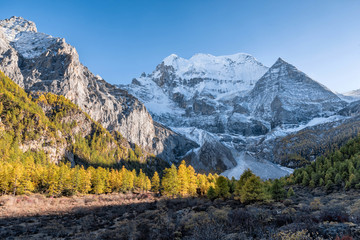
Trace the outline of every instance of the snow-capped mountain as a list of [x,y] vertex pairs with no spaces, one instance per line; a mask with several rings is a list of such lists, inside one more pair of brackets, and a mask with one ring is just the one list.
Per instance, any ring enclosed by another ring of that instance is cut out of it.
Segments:
[[[217,57],[207,54],[197,54],[188,60],[184,59],[173,54],[166,58],[157,66],[155,71],[148,75],[143,74],[140,78],[134,79],[131,85],[121,87],[125,88],[131,93],[139,98],[153,114],[154,118],[165,124],[178,127],[198,127],[202,129],[217,133],[222,133],[235,130],[233,124],[237,114],[246,110],[235,104],[234,99],[243,97],[246,93],[252,89],[255,83],[268,69],[253,57],[247,54],[238,54]],[[254,125],[253,132],[247,130],[246,134],[257,134],[266,131],[265,127],[257,120],[245,117],[247,126]]]
[[132,143],[140,145],[143,149],[169,161],[177,160],[197,144],[174,132],[162,125],[154,122],[144,105],[128,92],[108,83],[92,73],[80,62],[78,53],[74,47],[66,43],[65,39],[51,36],[37,31],[36,24],[21,17],[10,17],[12,18],[0,21],[0,70],[2,71],[27,91],[37,91],[52,92],[59,95],[63,95],[78,105],[94,119],[99,122],[110,131],[116,130]]
[[[209,161],[213,169],[222,164],[223,168],[231,168],[237,164],[234,170],[228,170],[225,174],[236,175],[246,166],[258,171],[266,166],[276,175],[283,175],[289,171],[262,159],[258,159],[253,148],[265,139],[283,136],[290,133],[289,129],[299,129],[314,119],[324,119],[318,122],[327,121],[346,105],[336,94],[280,58],[269,68],[263,65],[250,55],[241,53],[227,56],[214,56],[207,54],[197,54],[189,59],[185,59],[173,54],[164,59],[150,75],[143,74],[129,85],[123,87],[142,101],[155,119],[183,134],[199,144],[201,147],[187,154],[191,156],[190,162],[203,168],[205,151],[216,153],[212,150],[217,148],[217,161]],[[261,175],[273,177],[269,172],[265,172]],[[218,142],[211,146],[210,142]]]
[[[253,57],[250,55],[244,53],[222,56],[216,56],[200,53],[193,56],[189,59],[185,59],[172,54],[164,59],[163,62],[165,66],[171,66],[173,69],[173,73],[180,79],[186,79],[188,80],[198,78],[206,79],[227,80],[232,82],[232,84],[237,84],[242,83],[243,88],[248,89],[255,81],[261,77],[268,68],[264,66]],[[222,89],[229,91],[233,89],[223,89],[226,84],[222,83]],[[161,71],[157,71],[157,76],[161,76]]]
[[[356,134],[359,110],[359,101],[348,104],[324,86],[313,80],[290,64],[280,59],[269,69],[250,55],[242,53],[224,56],[215,56],[208,54],[196,54],[188,60],[173,54],[165,58],[151,74],[143,74],[128,85],[115,86],[108,83],[100,77],[92,74],[86,67],[81,64],[75,48],[62,39],[38,32],[34,23],[19,17],[12,18],[0,21],[0,70],[26,90],[51,92],[65,96],[77,104],[94,119],[100,122],[110,131],[117,130],[126,138],[162,158],[171,161],[184,158],[199,171],[218,172],[226,171],[224,175],[239,177],[243,170],[248,167],[264,178],[282,176],[292,171],[277,164],[286,164],[286,166],[299,166],[291,159],[283,159],[298,153],[287,151],[287,155],[280,158],[281,150],[287,147],[286,137],[292,134],[294,143],[302,131],[311,128],[311,134],[323,137],[316,142],[326,142],[327,134],[320,134],[316,132],[344,124],[356,126],[355,130],[345,136],[343,131],[330,131],[332,139],[346,139]],[[309,162],[317,154],[309,153]],[[303,151],[299,146],[294,151]]]
[[253,116],[259,117],[264,120],[271,123],[271,128],[284,124],[299,124],[307,122],[316,117],[332,116],[338,110],[346,105],[339,97],[324,86],[312,79],[292,65],[279,58],[275,63],[256,84],[250,93],[246,97],[246,104],[244,104]]
[[[120,86],[139,98],[151,113],[154,119],[193,139],[192,133],[196,130],[203,131],[199,136],[207,136],[204,141],[196,141],[203,146],[191,153],[191,163],[198,169],[203,169],[215,171],[224,170],[236,166],[236,161],[232,156],[230,150],[221,144],[220,139],[216,134],[221,134],[229,132],[236,134],[254,135],[265,134],[268,130],[262,122],[247,116],[239,118],[238,113],[246,110],[237,105],[233,100],[244,96],[252,88],[255,83],[268,69],[253,57],[247,54],[241,53],[227,56],[214,56],[207,54],[197,54],[189,59],[184,59],[173,54],[165,58],[156,68],[154,72],[148,75],[144,74],[139,78],[133,80],[132,84],[125,86]],[[211,152],[210,148],[214,149],[211,160],[206,152]],[[204,169],[203,162],[207,162],[208,166]]]

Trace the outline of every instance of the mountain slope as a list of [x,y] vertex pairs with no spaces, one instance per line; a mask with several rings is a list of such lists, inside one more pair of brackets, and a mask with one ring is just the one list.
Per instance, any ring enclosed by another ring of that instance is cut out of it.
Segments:
[[[227,56],[214,56],[207,54],[199,54],[195,55],[188,60],[177,56],[173,54],[164,59],[156,68],[154,72],[148,75],[142,75],[139,79],[134,79],[131,85],[121,87],[126,89],[131,93],[137,96],[146,106],[156,120],[170,126],[181,127],[197,127],[213,133],[238,132],[239,129],[235,128],[233,123],[238,120],[236,116],[246,110],[240,108],[234,101],[237,97],[241,97],[253,88],[254,84],[268,69],[250,55],[241,53]],[[251,135],[261,134],[267,131],[265,127],[260,122],[253,119],[248,119],[242,122],[244,129],[251,129],[245,133]]]
[[[242,96],[252,88],[257,79],[261,77],[268,69],[249,54],[240,53],[226,56],[215,56],[208,54],[197,54],[189,59],[185,59],[173,54],[164,59],[150,75],[143,74],[140,78],[134,79],[131,85],[120,86],[139,98],[145,105],[155,120],[173,128],[199,144],[204,146],[191,153],[191,157],[187,157],[188,161],[198,170],[204,169],[221,171],[235,166],[236,162],[232,155],[230,150],[219,141],[218,137],[210,137],[214,133],[239,132],[243,130],[246,135],[255,135],[264,133],[268,129],[260,122],[251,118],[241,123],[242,128],[233,123],[238,121],[237,112],[241,110],[232,101],[237,97]],[[198,134],[195,138],[191,132],[193,127],[197,128],[206,131]],[[204,138],[199,139],[199,136],[209,136]],[[212,152],[211,157],[205,152]]]
[[[154,119],[172,127],[202,146],[188,154],[188,161],[200,168],[206,168],[203,164],[207,152],[212,152],[213,158],[206,157],[208,164],[211,163],[213,170],[222,165],[221,169],[229,169],[238,166],[232,170],[228,170],[225,174],[234,174],[238,177],[247,165],[259,175],[272,177],[285,174],[288,171],[272,165],[269,161],[286,164],[283,160],[277,161],[270,154],[279,149],[273,140],[301,130],[308,124],[312,126],[324,122],[338,121],[347,117],[338,116],[338,111],[346,107],[346,102],[342,101],[338,96],[322,85],[313,80],[290,64],[281,59],[277,60],[270,69],[265,67],[250,55],[244,54],[217,57],[206,54],[198,54],[188,59],[184,59],[173,54],[164,59],[150,75],[143,74],[127,86],[121,86],[139,98],[148,108]],[[271,170],[265,172],[264,168]],[[261,146],[259,151],[256,146]],[[202,136],[212,136],[207,138]]]
[[[166,163],[152,157],[146,152],[141,151],[139,146],[130,144],[120,133],[116,132],[110,133],[98,123],[93,120],[77,106],[63,96],[59,96],[49,93],[45,94],[39,93],[27,93],[16,84],[8,78],[0,71],[0,151],[2,160],[8,160],[10,158],[16,159],[23,156],[20,152],[29,153],[28,156],[37,156],[40,161],[47,161],[58,163],[64,160],[70,161],[72,165],[78,164],[89,166],[120,167],[124,165],[130,168],[139,168],[143,166],[145,171],[154,170],[157,168],[162,169],[168,165]],[[18,152],[11,152],[11,149],[17,149]]]
[[256,85],[246,97],[246,106],[252,115],[259,117],[271,123],[271,127],[273,128],[282,124],[297,124],[307,122],[316,117],[320,117],[329,116],[333,114],[346,105],[338,96],[322,85],[313,80],[290,64],[279,58],[263,77],[257,81]]
[[34,91],[51,92],[59,95],[63,95],[79,106],[95,120],[99,122],[110,131],[116,130],[131,142],[142,146],[146,151],[151,152],[169,161],[177,160],[190,149],[197,145],[168,129],[155,123],[143,104],[125,91],[107,83],[102,79],[93,75],[87,68],[80,63],[78,54],[74,47],[66,43],[64,39],[54,37],[38,32],[34,23],[18,17],[12,18],[0,21],[0,68],[17,83],[28,91]]
[[339,94],[337,95],[345,101],[350,102],[351,102],[360,100],[360,89],[356,89],[358,90],[355,90],[341,94]]

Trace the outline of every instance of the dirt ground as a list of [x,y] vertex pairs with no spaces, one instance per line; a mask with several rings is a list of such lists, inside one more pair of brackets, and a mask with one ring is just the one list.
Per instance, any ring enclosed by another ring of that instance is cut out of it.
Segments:
[[224,200],[220,199],[213,201],[203,198],[192,198],[174,199],[158,198],[151,194],[120,194],[92,195],[56,198],[48,198],[42,195],[18,196],[0,196],[0,239],[150,239],[161,239],[210,240],[221,239],[225,240],[248,239],[345,239],[360,239],[360,191],[355,191],[327,193],[317,189],[313,190],[297,188],[293,197],[279,202],[269,202],[244,205],[236,200]]

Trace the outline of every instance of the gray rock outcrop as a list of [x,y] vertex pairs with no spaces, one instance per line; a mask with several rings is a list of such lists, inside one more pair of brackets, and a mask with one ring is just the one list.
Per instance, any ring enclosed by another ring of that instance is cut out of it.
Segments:
[[185,152],[196,146],[196,144],[169,129],[155,123],[144,105],[126,91],[108,83],[93,74],[84,66],[80,63],[78,54],[75,48],[67,43],[61,38],[56,38],[42,33],[38,33],[35,24],[20,17],[12,17],[12,18],[0,21],[0,69],[27,91],[38,91],[51,92],[59,95],[63,95],[75,103],[95,120],[99,122],[110,131],[117,130],[128,140],[141,146],[144,150],[165,158],[169,161],[175,161]]

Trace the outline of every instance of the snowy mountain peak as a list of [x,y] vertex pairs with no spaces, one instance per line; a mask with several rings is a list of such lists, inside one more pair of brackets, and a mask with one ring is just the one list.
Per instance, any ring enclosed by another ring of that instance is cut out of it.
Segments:
[[219,56],[215,56],[210,54],[198,53],[193,56],[189,59],[187,59],[180,57],[173,53],[162,61],[165,66],[172,66],[174,70],[174,74],[178,77],[184,79],[201,78],[206,79],[229,80],[236,80],[255,81],[261,77],[268,69],[267,67],[263,65],[250,55],[243,53],[239,53],[231,55]]
[[[267,76],[271,75],[278,76],[284,76],[290,75],[288,74],[292,72],[294,73],[306,76],[307,78],[306,74],[297,69],[295,66],[287,62],[281,58],[279,57],[275,63],[271,66],[269,70],[265,75]],[[275,78],[276,80],[276,77]]]
[[271,69],[278,68],[283,66],[284,67],[289,67],[295,70],[297,70],[297,68],[291,64],[287,62],[281,58],[279,57],[275,63],[269,68]]
[[279,63],[287,64],[287,62],[280,57],[279,57],[275,63],[275,64],[277,63],[281,64]]
[[66,42],[64,40],[59,38],[55,38],[49,35],[42,33],[37,32],[36,24],[21,17],[16,17],[14,16],[9,19],[1,20],[0,23],[0,34],[3,33],[6,39],[11,45],[14,48],[26,59],[32,59],[38,57],[49,49],[50,46],[57,42],[62,43]]
[[340,98],[327,88],[309,77],[294,66],[279,58],[261,78],[257,82],[247,97],[248,99],[248,108],[254,115],[259,116],[271,122],[272,126],[277,126],[283,124],[294,124],[308,121],[312,118],[332,114],[343,107],[344,103]]
[[179,58],[176,54],[172,54],[170,55],[164,59],[163,60],[163,61],[166,66],[170,66],[173,65],[174,61]]
[[37,32],[37,29],[35,23],[31,21],[25,19],[21,17],[12,16],[11,18],[3,20],[0,21],[0,26],[18,31],[18,32],[25,31]]
[[18,33],[23,32],[32,32],[36,33],[37,29],[35,23],[33,22],[20,17],[13,16],[11,18],[3,20],[0,21],[0,30],[2,27],[2,29],[6,35],[9,41],[12,41]]

